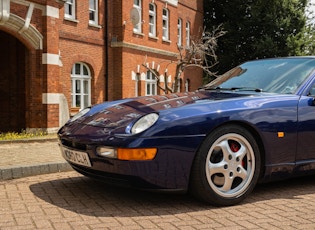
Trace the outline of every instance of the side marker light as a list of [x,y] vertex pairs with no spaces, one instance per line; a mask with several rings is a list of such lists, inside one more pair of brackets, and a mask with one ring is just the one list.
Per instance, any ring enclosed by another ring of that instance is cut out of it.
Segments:
[[118,148],[117,151],[117,158],[120,160],[152,160],[156,156],[157,150],[156,148],[133,148],[135,149],[129,148]]
[[283,138],[285,136],[284,133],[285,132],[278,132],[278,138]]

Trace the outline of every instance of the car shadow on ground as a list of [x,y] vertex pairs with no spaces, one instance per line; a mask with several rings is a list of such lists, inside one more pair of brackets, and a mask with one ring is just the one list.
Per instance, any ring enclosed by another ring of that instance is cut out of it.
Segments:
[[[80,214],[91,216],[106,217],[111,217],[115,216],[124,217],[151,216],[162,215],[174,215],[176,214],[218,209],[220,208],[200,202],[188,194],[160,193],[111,186],[102,182],[82,176],[54,180],[30,185],[30,190],[39,198],[58,207]],[[315,193],[315,182],[314,177],[304,177],[302,178],[289,180],[258,185],[248,198],[237,206],[242,206],[251,205],[258,202],[267,202],[276,199],[299,199],[299,196]]]

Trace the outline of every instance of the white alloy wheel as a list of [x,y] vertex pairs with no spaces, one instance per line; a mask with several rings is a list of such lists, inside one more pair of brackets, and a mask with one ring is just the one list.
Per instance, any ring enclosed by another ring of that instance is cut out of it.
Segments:
[[203,142],[195,157],[191,171],[190,182],[190,191],[198,198],[209,203],[220,206],[234,205],[245,199],[252,191],[257,183],[258,179],[260,175],[261,161],[260,149],[252,133],[248,130],[238,125],[227,125],[218,128],[209,134]]
[[207,180],[212,190],[220,196],[228,198],[233,197],[237,197],[243,194],[249,186],[252,180],[255,170],[255,154],[249,142],[241,135],[234,133],[230,133],[222,136],[214,142],[209,151],[206,161],[206,172]]

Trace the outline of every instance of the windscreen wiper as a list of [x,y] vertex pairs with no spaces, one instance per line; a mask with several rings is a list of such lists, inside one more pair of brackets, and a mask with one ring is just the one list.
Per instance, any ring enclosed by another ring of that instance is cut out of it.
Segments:
[[231,87],[230,90],[246,91],[247,91],[262,92],[264,91],[260,88],[248,87]]
[[221,87],[217,86],[219,87],[207,87],[203,89],[208,90],[214,90],[221,91],[219,90],[235,91],[250,91],[259,92],[263,92],[263,90],[259,88],[249,87],[237,87],[225,88]]

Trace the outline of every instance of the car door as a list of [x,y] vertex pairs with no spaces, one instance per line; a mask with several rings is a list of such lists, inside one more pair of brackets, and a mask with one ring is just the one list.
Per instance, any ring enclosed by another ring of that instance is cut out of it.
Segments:
[[296,162],[297,164],[296,171],[304,171],[315,170],[315,81],[311,86],[307,91],[305,96],[301,96],[298,106],[298,134]]

